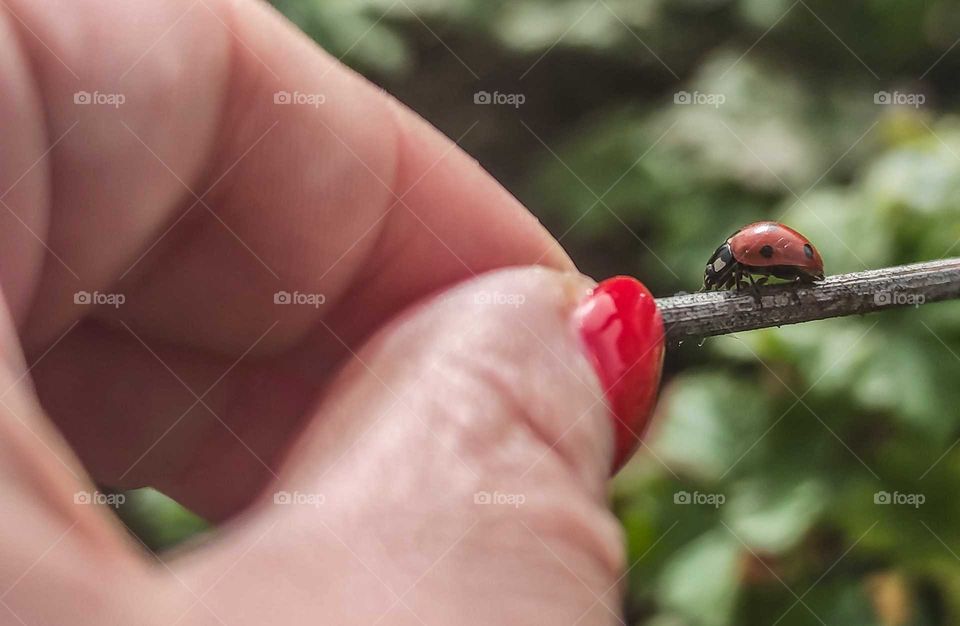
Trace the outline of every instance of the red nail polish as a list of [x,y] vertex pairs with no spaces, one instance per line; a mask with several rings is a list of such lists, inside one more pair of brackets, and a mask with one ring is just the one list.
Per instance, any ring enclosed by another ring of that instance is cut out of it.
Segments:
[[599,377],[614,417],[616,441],[613,471],[617,471],[630,457],[639,445],[648,425],[657,395],[664,354],[663,323],[654,298],[643,284],[631,277],[617,276],[604,281],[593,290],[574,312],[574,321],[586,346],[588,355]]

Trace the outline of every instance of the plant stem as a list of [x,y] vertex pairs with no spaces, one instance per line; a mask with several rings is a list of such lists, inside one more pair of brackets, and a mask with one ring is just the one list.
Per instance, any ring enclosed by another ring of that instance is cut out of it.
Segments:
[[758,287],[759,300],[751,290],[684,294],[656,299],[664,321],[667,341],[678,341],[685,338],[710,336],[856,314],[863,314],[885,309],[913,306],[960,297],[960,257],[922,263],[832,276],[813,284],[787,284]]

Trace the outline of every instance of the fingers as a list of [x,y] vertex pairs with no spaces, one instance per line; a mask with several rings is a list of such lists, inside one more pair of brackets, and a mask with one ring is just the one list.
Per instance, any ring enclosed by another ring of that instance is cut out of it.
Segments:
[[[586,325],[572,313],[588,287],[581,278],[541,271],[493,275],[406,315],[367,345],[333,388],[320,395],[333,354],[354,350],[371,330],[418,297],[488,269],[536,262],[569,269],[567,257],[527,213],[457,148],[398,105],[315,48],[263,4],[221,1],[139,4],[10,0],[0,12],[4,51],[0,65],[0,115],[11,133],[0,149],[6,203],[0,278],[28,346],[43,361],[35,370],[39,393],[97,473],[170,481],[195,503],[224,515],[275,475],[280,491],[322,496],[323,506],[307,511],[272,506],[236,528],[233,538],[182,563],[199,604],[239,623],[275,623],[277,603],[288,611],[283,624],[342,610],[344,620],[367,614],[451,618],[479,597],[478,623],[584,616],[586,624],[609,619],[603,603],[622,565],[616,526],[602,505],[603,487],[616,444],[601,390],[616,388],[583,352]],[[45,495],[11,514],[12,529],[31,526],[54,553],[62,540],[69,550],[49,561],[53,572],[75,570],[74,527],[104,560],[129,558],[99,513],[79,513],[61,502],[85,480],[17,376],[9,376],[21,400],[0,417],[6,432],[1,469],[21,500],[30,487]],[[45,612],[38,583],[3,569],[36,623],[65,621]],[[323,295],[326,307],[277,307],[278,291]],[[126,303],[112,310],[75,300],[77,292],[120,294]],[[276,464],[305,419],[309,430],[283,469]],[[325,98],[321,107],[277,100],[282,92]],[[505,606],[495,601],[511,593],[529,600]],[[214,420],[190,420],[192,410],[210,412]],[[132,458],[111,465],[131,441]],[[269,588],[270,603],[257,602],[256,590]],[[193,621],[211,617],[187,610]]]
[[[428,301],[387,328],[360,351],[329,393],[333,405],[311,434],[349,426],[351,430],[363,425],[360,414],[372,419],[398,412],[442,431],[452,426],[484,429],[485,437],[516,436],[511,427],[519,423],[527,430],[529,444],[547,444],[538,451],[541,456],[548,448],[551,454],[541,462],[561,462],[581,480],[583,489],[599,495],[609,473],[612,439],[608,411],[572,319],[576,305],[588,295],[591,283],[580,275],[533,269],[514,269],[483,276]],[[485,463],[493,458],[535,471],[540,455],[520,460],[509,449],[514,442],[469,438],[455,442],[457,455],[447,458],[466,470],[471,466],[468,456]],[[329,459],[315,447],[328,441],[335,447],[348,446],[356,440],[350,437],[323,438],[318,435],[312,445],[310,474],[323,470]],[[413,429],[428,449],[438,454],[444,449],[430,444],[430,428]],[[367,443],[394,446],[389,437],[372,436]],[[376,452],[365,447],[356,454],[378,458]],[[533,449],[521,449],[521,454],[533,454]],[[405,454],[406,443],[396,449]],[[453,434],[466,435],[458,428]]]
[[[144,614],[168,624],[174,619],[175,599],[181,592],[171,593],[168,581],[157,579],[125,538],[125,531],[99,503],[104,495],[97,492],[70,449],[49,422],[23,379],[29,375],[19,352],[19,346],[11,316],[0,301],[0,491],[0,624],[47,624],[68,623],[77,625],[144,623]],[[137,598],[135,604],[123,598]]]
[[[190,584],[205,589],[230,568],[203,601],[229,623],[262,623],[278,607],[300,607],[282,616],[284,623],[304,623],[320,614],[334,623],[431,623],[449,621],[475,623],[616,623],[617,584],[624,563],[618,526],[605,507],[605,486],[615,449],[613,424],[595,364],[582,338],[582,315],[575,314],[592,286],[581,276],[524,268],[498,272],[467,283],[420,306],[375,335],[338,378],[262,506],[219,545],[186,558],[181,565]],[[270,590],[270,603],[247,592],[263,580],[283,581]],[[635,323],[655,327],[655,314]],[[659,365],[659,354],[645,354],[643,358]]]
[[[569,260],[530,215],[449,140],[318,49],[263,3],[185,0],[147,5],[84,2],[38,3],[15,0],[0,9],[0,26],[17,35],[2,39],[0,110],[10,135],[0,145],[1,198],[0,279],[32,361],[41,399],[97,480],[116,486],[158,485],[217,518],[240,507],[273,472],[274,463],[304,420],[304,410],[346,353],[381,322],[424,294],[491,268],[532,262],[569,268]],[[319,295],[323,306],[282,306],[274,300],[278,292]],[[277,103],[279,92],[323,95],[322,107]],[[83,293],[114,298],[105,305],[87,304]],[[257,360],[287,350],[282,360]],[[274,419],[261,419],[268,407]]]
[[48,221],[49,189],[48,163],[43,155],[47,143],[43,117],[36,112],[44,109],[40,95],[32,83],[29,58],[18,46],[17,30],[0,9],[0,121],[3,125],[3,140],[0,144],[0,252],[0,282],[15,323],[23,321],[38,283],[45,251],[38,241],[45,235]]
[[[0,149],[17,177],[25,168],[11,154],[38,164],[15,187],[22,195],[23,221],[35,226],[11,228],[34,276],[43,269],[27,333],[32,346],[51,341],[81,314],[72,299],[76,291],[122,292],[127,302],[117,315],[158,339],[235,354],[245,351],[278,316],[272,295],[281,290],[325,295],[325,308],[289,307],[281,312],[284,322],[256,348],[264,352],[289,345],[316,327],[316,319],[338,310],[342,336],[360,335],[410,301],[431,290],[497,266],[536,262],[569,268],[569,260],[530,215],[458,148],[408,111],[317,48],[266,5],[258,2],[178,1],[147,6],[89,2],[41,3],[15,0],[2,21],[19,36],[5,40],[14,61],[5,63],[4,91],[26,97],[3,96],[24,128]],[[17,301],[30,297],[32,290],[20,287]],[[305,98],[285,102],[280,93]]]

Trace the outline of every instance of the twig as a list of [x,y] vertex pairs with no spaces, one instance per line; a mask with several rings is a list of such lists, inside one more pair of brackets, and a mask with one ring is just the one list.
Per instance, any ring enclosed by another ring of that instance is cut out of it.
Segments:
[[811,285],[788,284],[759,287],[759,301],[749,289],[738,294],[734,291],[685,294],[656,299],[664,321],[668,340],[675,341],[691,337],[704,337],[828,318],[867,313],[884,309],[918,305],[960,297],[960,257],[923,263],[833,276]]

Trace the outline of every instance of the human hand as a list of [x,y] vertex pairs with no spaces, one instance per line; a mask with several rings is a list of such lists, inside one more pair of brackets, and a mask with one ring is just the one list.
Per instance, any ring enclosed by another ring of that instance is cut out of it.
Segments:
[[[1,15],[0,115],[7,133],[0,147],[0,281],[4,296],[0,408],[3,557],[0,561],[0,614],[5,624],[92,624],[435,623],[615,622],[623,555],[617,524],[604,506],[604,485],[612,463],[625,459],[649,415],[662,359],[662,331],[650,296],[632,280],[615,280],[587,298],[591,285],[529,214],[460,150],[407,110],[321,52],[266,6],[251,2],[37,3],[15,0]],[[119,489],[151,484],[224,527],[215,539],[157,563],[143,556],[116,521],[98,507],[75,503],[75,494],[93,490],[90,480]],[[324,97],[318,107],[276,98],[283,92]],[[275,300],[282,292],[306,294],[313,306]]]

